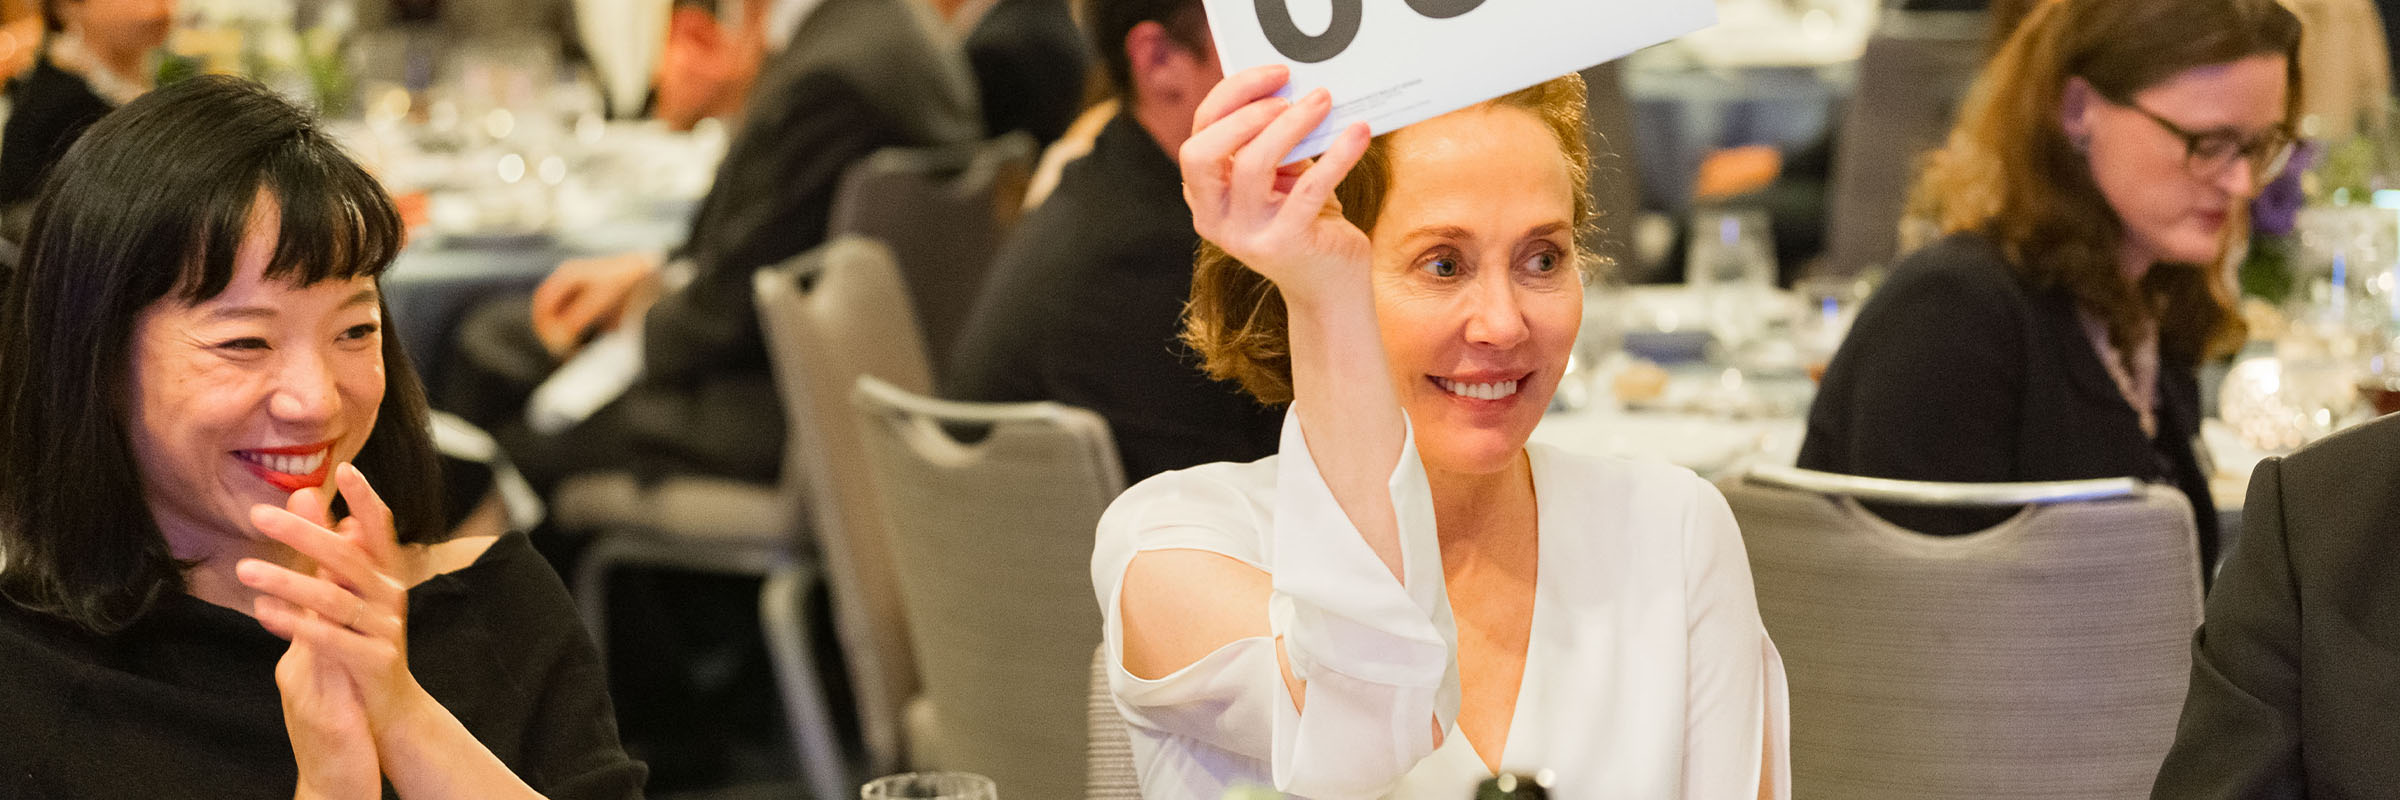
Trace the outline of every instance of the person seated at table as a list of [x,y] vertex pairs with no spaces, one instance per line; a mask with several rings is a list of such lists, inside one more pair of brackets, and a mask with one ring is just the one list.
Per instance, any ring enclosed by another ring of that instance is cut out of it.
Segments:
[[[945,13],[953,29],[963,32],[961,43],[976,82],[987,135],[995,137],[1020,131],[1032,136],[1038,146],[1046,146],[1060,138],[1076,118],[1086,99],[1089,56],[1066,0],[941,0],[953,7]],[[1105,42],[1093,53],[1121,47],[1122,41]]]
[[[2216,514],[2195,443],[2201,417],[2196,369],[2203,360],[2229,353],[2244,337],[2224,271],[2229,230],[2245,203],[2281,170],[2290,150],[2297,98],[2299,21],[2274,0],[2061,0],[2035,8],[1984,72],[1946,146],[1931,159],[1913,200],[1946,236],[1904,258],[1864,308],[1824,375],[1799,458],[1801,467],[1875,477],[1948,482],[2041,481],[2126,476],[2174,484],[2193,502],[2204,569],[2216,559]],[[1956,535],[1997,524],[2008,512],[1878,508],[1883,517],[1921,532]]]
[[1222,78],[1200,0],[1087,0],[1085,14],[1115,90],[1130,109],[1106,122],[1088,155],[1069,164],[1052,196],[1027,216],[1001,249],[944,377],[946,396],[973,401],[1054,401],[1094,410],[1108,421],[1129,483],[1166,471],[1217,461],[1247,461],[1273,454],[1282,416],[1227,382],[1213,381],[1199,369],[1199,358],[1176,338],[1192,281],[1192,255],[1200,244],[1171,154],[1183,145],[1202,96]]
[[[748,91],[739,127],[682,245],[671,260],[641,253],[565,262],[530,297],[500,297],[471,312],[453,339],[457,361],[437,404],[493,432],[513,464],[544,493],[573,471],[630,469],[646,475],[704,474],[771,482],[780,470],[784,442],[783,417],[752,300],[754,271],[784,261],[824,241],[839,180],[847,168],[880,148],[963,143],[980,138],[977,110],[955,48],[922,22],[915,0],[827,0],[812,6],[781,3],[751,14],[767,33],[757,45],[772,49]],[[629,326],[638,327],[639,374],[617,399],[571,427],[545,432],[527,426],[523,411],[530,392],[596,335]]]
[[1245,464],[1218,463],[1152,477],[1119,497],[1101,520],[1092,566],[1115,705],[1129,723],[1145,797],[1216,798],[1232,785],[1259,784],[1307,797],[1468,797],[1492,773],[1550,771],[1562,796],[1788,797],[1782,666],[1759,618],[1742,543],[1723,497],[1691,472],[1659,463],[1590,458],[1527,443],[1565,370],[1582,315],[1584,262],[1575,233],[1591,221],[1582,81],[1572,74],[1370,140],[1361,124],[1343,131],[1320,158],[1278,170],[1276,162],[1327,116],[1331,101],[1320,89],[1288,103],[1271,95],[1287,81],[1287,68],[1269,65],[1232,75],[1203,101],[1179,161],[1205,251],[1197,266],[1188,335],[1210,368],[1270,402],[1291,401],[1278,455]]
[[253,82],[212,75],[190,79],[136,100],[93,127],[62,159],[33,222],[23,272],[0,303],[0,549],[7,562],[0,581],[0,797],[129,798],[199,787],[211,798],[378,798],[386,781],[402,798],[639,798],[645,770],[620,749],[599,660],[558,579],[521,536],[443,538],[424,398],[398,340],[386,330],[379,281],[404,235],[390,197],[305,114]]
[[2252,473],[2240,536],[2229,551],[2195,636],[2192,677],[2180,724],[2151,794],[2159,800],[2378,797],[2400,784],[2400,763],[2389,757],[2400,744],[2400,662],[2388,644],[2400,635],[2400,618],[2383,611],[2400,602],[2400,578],[2389,569],[2396,556],[2390,525],[2400,509],[2400,418],[2387,417],[2316,442],[2288,456],[2263,460]]
[[50,167],[76,138],[97,119],[151,89],[156,69],[151,56],[166,41],[175,9],[175,0],[42,0],[41,13],[47,31],[32,71],[11,88],[12,110],[0,135],[0,214],[13,215],[20,224],[0,226],[8,234],[22,233],[21,221]]

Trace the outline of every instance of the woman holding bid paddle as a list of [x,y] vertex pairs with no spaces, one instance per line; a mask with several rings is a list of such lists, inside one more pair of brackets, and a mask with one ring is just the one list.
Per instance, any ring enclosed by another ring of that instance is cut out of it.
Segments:
[[1161,475],[1129,489],[1102,519],[1093,565],[1118,708],[1131,725],[1145,797],[1214,798],[1231,785],[1262,784],[1305,797],[1463,798],[1494,772],[1548,773],[1563,796],[1734,798],[1786,796],[1786,713],[1781,665],[1759,620],[1741,542],[1722,497],[1691,472],[1659,464],[1578,456],[1527,442],[1562,377],[1580,319],[1586,266],[1576,236],[1590,222],[1581,80],[1569,75],[1372,139],[1361,126],[1342,132],[1319,159],[1276,166],[1329,112],[1322,90],[1289,102],[1273,95],[1288,79],[1282,66],[1231,75],[1202,104],[1180,161],[1198,232],[1209,242],[1198,262],[1185,334],[1210,370],[1271,403],[1290,403],[1279,455],[1248,464],[1219,463]]

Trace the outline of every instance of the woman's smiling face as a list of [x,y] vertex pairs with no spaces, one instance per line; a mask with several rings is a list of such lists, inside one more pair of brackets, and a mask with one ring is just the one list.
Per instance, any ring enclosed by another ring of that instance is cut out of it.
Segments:
[[196,544],[208,537],[241,539],[257,536],[247,519],[252,505],[283,505],[295,489],[324,484],[334,464],[355,458],[374,427],[385,386],[379,296],[373,278],[332,279],[301,287],[263,277],[274,250],[277,219],[273,204],[263,199],[235,260],[235,277],[220,294],[193,304],[170,294],[138,315],[130,357],[127,429],[152,517],[171,543]]
[[1575,245],[1573,180],[1557,138],[1532,111],[1485,103],[1401,129],[1390,139],[1390,185],[1371,237],[1377,318],[1392,373],[1422,456],[1430,470],[1470,474],[1490,474],[1513,464],[1554,395],[1581,321],[1583,293]]

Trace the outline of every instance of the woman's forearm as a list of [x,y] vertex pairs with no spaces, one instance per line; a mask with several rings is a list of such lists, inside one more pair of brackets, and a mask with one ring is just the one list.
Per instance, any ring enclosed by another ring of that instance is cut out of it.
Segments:
[[419,688],[386,725],[378,726],[375,737],[378,754],[385,773],[399,797],[409,800],[538,800],[542,796],[522,780],[437,701]]
[[1320,296],[1296,298],[1287,293],[1294,404],[1309,451],[1334,498],[1368,544],[1396,577],[1404,580],[1399,537],[1388,485],[1405,443],[1406,426],[1387,366],[1368,284],[1362,280],[1351,286],[1333,287]]

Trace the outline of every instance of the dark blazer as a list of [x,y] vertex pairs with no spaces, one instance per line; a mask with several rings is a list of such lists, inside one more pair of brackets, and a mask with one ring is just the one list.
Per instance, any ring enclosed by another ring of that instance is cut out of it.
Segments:
[[1060,137],[1082,109],[1090,56],[1065,0],[998,0],[965,38],[963,46],[977,83],[986,131],[993,136],[1024,130],[1045,147]]
[[2315,443],[2288,457],[2265,459],[2253,473],[2240,536],[2227,557],[2195,637],[2193,673],[2179,731],[2152,792],[2159,800],[2400,797],[2400,535],[2400,418],[2387,417]]
[[[644,377],[619,401],[668,436],[715,436],[747,455],[734,459],[773,475],[781,450],[782,417],[767,372],[767,357],[753,303],[752,273],[823,243],[841,175],[877,149],[963,143],[980,139],[980,121],[963,60],[914,0],[826,0],[803,20],[789,43],[766,64],[746,104],[745,115],[679,254],[695,267],[691,283],[661,298],[644,319]],[[759,475],[759,470],[735,464],[731,472]]]
[[1197,357],[1178,340],[1198,240],[1175,165],[1141,126],[1122,114],[1104,126],[1090,153],[1067,166],[1053,195],[1025,218],[1001,251],[943,377],[945,396],[974,401],[1055,401],[1094,410],[1107,420],[1118,446],[1128,485],[1158,472],[1218,461],[1249,461],[1275,453],[1282,413],[1261,405],[1230,383],[1212,381],[1199,370]]
[[82,77],[55,66],[46,54],[39,57],[33,69],[13,91],[13,109],[0,136],[0,207],[14,206],[34,200],[49,169],[85,129],[115,108],[94,92]]
[[[2192,444],[2199,433],[2200,409],[2194,365],[2162,352],[2157,389],[2158,436],[2147,439],[2084,331],[2073,297],[2063,289],[2027,286],[1989,238],[1961,233],[1904,258],[1867,304],[1823,376],[1799,459],[1802,468],[1885,478],[1956,482],[2046,481],[2127,476],[2176,485],[2194,504],[2203,566],[2214,563],[2217,536],[2214,505]],[[2009,513],[1877,507],[1877,513],[1913,529],[1936,534],[1966,533],[1997,523]]]

